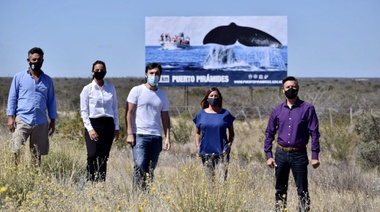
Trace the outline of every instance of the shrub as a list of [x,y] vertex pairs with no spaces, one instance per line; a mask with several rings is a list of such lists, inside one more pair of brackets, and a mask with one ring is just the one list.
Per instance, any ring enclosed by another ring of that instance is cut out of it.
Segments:
[[61,135],[63,140],[75,140],[80,139],[80,141],[84,141],[84,129],[85,129],[80,115],[80,111],[79,110],[70,115],[63,115],[59,117],[59,120],[56,127],[56,133]]
[[358,147],[356,155],[356,160],[358,164],[362,167],[366,169],[375,168],[379,169],[380,154],[380,145],[379,141],[371,140],[373,141],[367,142],[363,142],[358,145]]
[[178,117],[177,121],[174,123],[172,123],[172,127],[171,131],[173,135],[175,142],[179,143],[180,144],[184,144],[188,142],[192,139],[193,132],[193,128],[194,126],[192,122],[190,117],[185,115],[180,116],[182,117]]
[[325,125],[321,125],[321,136],[320,140],[323,151],[327,150],[330,154],[332,159],[340,161],[345,161],[347,162],[352,154],[354,148],[357,141],[356,135],[352,132],[346,124],[346,126],[338,124],[335,124],[333,127],[327,124]]
[[360,119],[358,121],[355,126],[355,130],[357,134],[362,135],[363,139],[361,140],[364,142],[369,142],[375,140],[379,142],[380,136],[380,118],[368,113],[369,114],[362,115]]
[[379,170],[378,162],[380,158],[380,127],[379,122],[380,124],[380,118],[375,116],[371,114],[365,114],[360,118],[355,126],[356,133],[362,136],[362,141],[357,145],[356,159],[359,165],[360,165],[364,168],[377,167]]

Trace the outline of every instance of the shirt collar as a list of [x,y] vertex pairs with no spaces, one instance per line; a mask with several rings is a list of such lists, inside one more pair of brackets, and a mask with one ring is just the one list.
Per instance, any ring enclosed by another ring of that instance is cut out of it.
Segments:
[[[28,68],[27,70],[27,74],[31,76],[30,70]],[[44,71],[43,73],[42,69],[39,77],[42,77],[40,76],[44,75]]]
[[[27,68],[26,73],[29,73],[27,74],[31,75],[30,72],[29,68],[28,70]],[[44,71],[41,70],[41,72],[40,76],[44,74]]]
[[[93,86],[99,88],[101,87],[95,82],[95,79],[93,79],[91,83],[92,85]],[[103,87],[106,87],[108,84],[105,80],[104,83]]]
[[[299,106],[303,103],[302,99],[301,101],[299,97],[297,97],[297,99],[294,105],[292,106],[295,107],[301,107]],[[285,100],[282,104],[283,107],[289,107],[287,105],[287,101],[285,98]]]

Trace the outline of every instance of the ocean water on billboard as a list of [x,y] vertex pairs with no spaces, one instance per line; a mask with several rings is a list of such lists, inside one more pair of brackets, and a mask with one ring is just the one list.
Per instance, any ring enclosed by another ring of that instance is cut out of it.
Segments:
[[161,46],[146,46],[145,49],[146,63],[157,62],[161,64],[165,70],[175,72],[198,71],[206,70],[211,71],[215,70],[220,71],[287,71],[287,46],[280,49],[271,47],[247,47],[239,45],[224,46],[220,45],[206,45],[202,46],[193,46],[186,48],[168,49],[162,49]]

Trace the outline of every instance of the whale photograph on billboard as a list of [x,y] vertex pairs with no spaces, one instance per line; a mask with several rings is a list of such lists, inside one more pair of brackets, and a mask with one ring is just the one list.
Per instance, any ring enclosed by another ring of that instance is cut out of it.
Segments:
[[282,16],[167,16],[169,17],[145,17],[145,64],[156,62],[162,64],[163,72],[159,84],[163,86],[279,86],[283,78],[287,76],[287,16]]

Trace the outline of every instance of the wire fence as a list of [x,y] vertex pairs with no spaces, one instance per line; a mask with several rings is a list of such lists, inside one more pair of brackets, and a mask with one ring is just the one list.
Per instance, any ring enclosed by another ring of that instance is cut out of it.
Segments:
[[[315,108],[319,119],[321,121],[330,123],[331,126],[333,126],[335,122],[339,122],[343,120],[347,121],[351,124],[353,124],[355,119],[363,115],[368,113],[375,116],[380,116],[380,108],[347,107],[320,107],[316,106]],[[254,120],[267,121],[274,107],[256,106],[236,106],[228,107],[224,108],[228,110],[236,117],[237,120],[244,120],[246,121],[254,119]],[[200,106],[195,106],[191,105],[189,106],[170,106],[170,112],[171,117],[194,117],[199,110],[201,109]],[[0,107],[2,111],[0,113],[4,119],[0,123],[4,124],[6,121],[5,113],[7,101],[3,99],[0,104],[3,104]],[[69,111],[60,111],[69,114],[73,114]]]
[[[367,113],[371,114],[375,116],[380,116],[380,108],[375,108],[367,109],[350,107],[348,108],[316,108],[317,115],[319,120],[329,122],[331,126],[337,121],[345,120],[349,121],[350,125],[354,123],[354,119],[363,115]],[[227,107],[226,109],[228,110],[235,116],[237,120],[249,120],[254,119],[262,121],[266,121],[269,117],[273,109],[274,108],[266,107],[252,106],[254,107]],[[187,116],[194,117],[201,108],[198,106],[171,106],[170,113],[171,117],[183,116]]]

